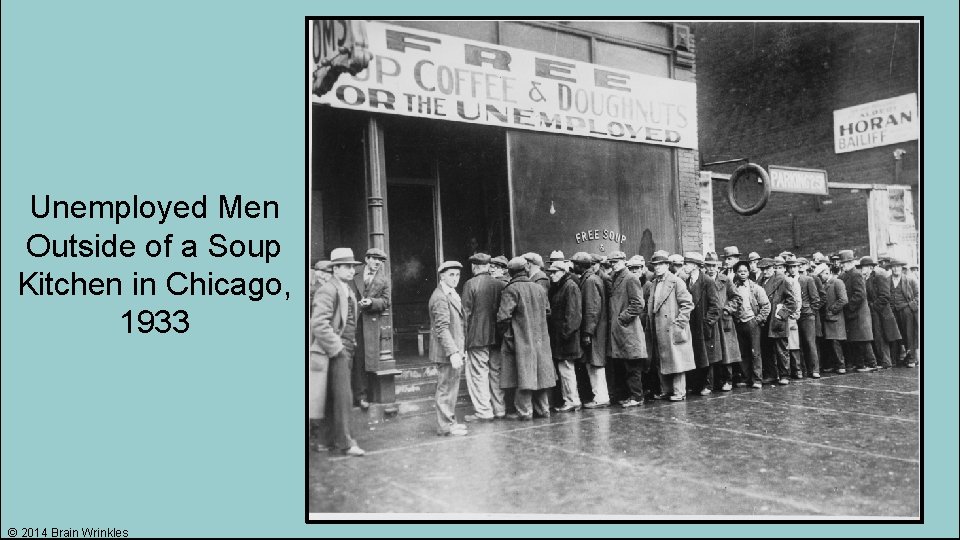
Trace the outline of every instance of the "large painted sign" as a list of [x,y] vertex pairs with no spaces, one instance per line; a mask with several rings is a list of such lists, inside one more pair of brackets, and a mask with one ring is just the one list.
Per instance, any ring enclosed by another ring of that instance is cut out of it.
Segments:
[[373,55],[366,70],[351,76],[341,75],[327,94],[311,93],[314,102],[341,108],[480,124],[686,148],[697,148],[697,125],[695,84],[640,74],[504,46],[374,22],[366,22],[367,48]]
[[834,111],[834,135],[835,153],[843,153],[919,139],[919,119],[917,93],[909,94]]

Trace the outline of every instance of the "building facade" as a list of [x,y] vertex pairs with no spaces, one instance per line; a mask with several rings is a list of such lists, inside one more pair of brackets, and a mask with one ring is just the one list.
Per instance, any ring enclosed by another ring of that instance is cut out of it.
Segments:
[[[426,303],[437,282],[435,270],[442,260],[466,261],[476,251],[509,257],[532,251],[547,256],[551,251],[642,254],[649,258],[657,248],[674,252],[701,249],[695,60],[692,35],[687,25],[663,22],[601,21],[394,21],[310,21],[311,71],[315,74],[324,57],[324,42],[343,48],[346,28],[365,34],[370,63],[355,75],[344,73],[331,84],[321,85],[316,76],[310,85],[311,217],[310,264],[325,258],[334,247],[348,246],[361,255],[370,246],[387,251],[392,307],[382,319],[380,370],[369,375],[374,400],[387,403],[426,392],[427,384],[414,384],[416,377],[430,373],[423,344],[429,322]],[[471,276],[465,267],[460,283]]]
[[[836,23],[704,22],[693,24],[698,43],[698,108],[701,120],[701,157],[704,164],[743,158],[767,168],[771,165],[825,170],[830,186],[825,195],[773,192],[765,208],[753,216],[738,215],[726,201],[727,184],[723,181],[737,163],[704,167],[715,174],[705,176],[706,200],[712,197],[714,241],[717,246],[734,245],[766,256],[788,250],[804,255],[852,248],[857,256],[892,254],[913,262],[918,260],[917,227],[920,215],[920,147],[918,141],[921,108],[916,105],[919,88],[919,22]],[[891,137],[892,131],[907,129],[908,135]]]

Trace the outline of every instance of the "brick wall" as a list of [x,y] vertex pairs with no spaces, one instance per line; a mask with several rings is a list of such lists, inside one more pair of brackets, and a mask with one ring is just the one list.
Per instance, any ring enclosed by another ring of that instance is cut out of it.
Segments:
[[[918,25],[845,23],[735,23],[698,23],[693,27],[697,38],[699,144],[703,162],[746,158],[767,168],[770,164],[825,169],[831,182],[895,184],[894,148],[906,150],[898,183],[913,185],[915,213],[919,220],[918,142],[914,141],[842,154],[833,153],[833,110],[918,91]],[[859,254],[868,253],[867,191],[853,193],[848,189],[832,189],[829,197],[819,200],[817,196],[774,193],[765,209],[751,217],[738,216],[726,202],[726,183],[714,182],[716,245],[737,245],[742,250],[776,253],[785,248],[808,255],[812,250],[831,251],[851,247]],[[737,165],[710,167],[712,171],[730,173]]]
[[[702,226],[700,211],[699,182],[700,158],[698,150],[678,149],[677,154],[678,173],[680,242],[681,252],[690,251],[703,251]],[[697,83],[697,66],[700,61],[698,57],[696,65],[689,69],[677,67],[675,73],[675,78],[686,82]],[[697,54],[695,39],[691,39],[692,53]],[[698,122],[701,116],[698,111]]]

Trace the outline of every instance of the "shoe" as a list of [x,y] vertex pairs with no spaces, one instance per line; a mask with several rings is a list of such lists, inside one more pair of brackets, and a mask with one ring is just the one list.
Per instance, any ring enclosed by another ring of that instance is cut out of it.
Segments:
[[573,412],[577,411],[581,408],[581,404],[565,404],[564,406],[556,409],[557,412]]
[[609,401],[599,403],[594,401],[592,401],[587,403],[583,404],[583,408],[588,409],[606,408],[610,406]]
[[863,368],[857,368],[856,371],[862,373],[867,373],[872,372],[877,370],[877,368],[865,367],[861,367]]
[[623,408],[629,408],[638,406],[642,403],[640,402],[639,402],[634,399],[631,399],[627,400],[621,404]]
[[622,399],[624,400],[619,400],[617,401],[619,405],[623,406],[626,402],[630,401],[630,399]]
[[368,409],[370,405],[369,402],[364,399],[359,399],[354,402],[354,406],[359,406],[361,409],[366,410]]
[[654,399],[657,400],[668,400],[670,397],[670,395],[665,393],[660,393],[662,394],[655,394]]
[[[728,382],[729,383],[724,383],[721,388],[722,393],[723,392],[728,392],[732,390],[732,385]],[[747,386],[745,384],[741,383],[743,386]]]
[[744,388],[748,386],[748,384],[744,382],[737,382],[735,385],[735,387],[740,388]]
[[790,382],[789,379],[785,378],[781,378],[780,380],[779,378],[778,384],[782,386],[787,385],[789,385]]
[[792,379],[801,380],[805,377],[804,376],[803,374],[798,374],[792,377],[794,378]]
[[685,400],[685,395],[671,395],[669,398],[670,401],[681,401]]
[[847,372],[845,368],[839,368],[838,370],[837,368],[837,373],[840,374],[846,374]]
[[812,372],[811,374],[811,378],[816,379],[822,378],[818,372]]
[[762,389],[762,383],[758,382],[756,382],[752,384],[752,388],[757,389]]
[[708,388],[704,388],[698,393],[702,396],[706,396],[711,394],[712,392],[712,390]]
[[439,436],[464,436],[468,434],[468,430],[464,429],[453,428],[449,431],[443,432],[438,431],[437,434]]
[[917,365],[913,362],[910,362],[904,365],[907,368],[915,368],[916,366]]
[[836,369],[834,368],[826,368],[822,369],[823,374],[824,373],[832,373],[836,371]]
[[464,416],[464,421],[468,423],[481,422],[491,422],[495,419],[493,416],[489,417],[482,417],[475,414],[469,414]]
[[357,457],[365,455],[365,451],[357,446],[353,446],[343,451],[344,455],[350,456]]
[[768,384],[770,385],[775,384],[777,383],[777,379],[771,378],[766,378],[761,381],[763,385],[764,384]]
[[509,420],[524,421],[528,421],[532,420],[532,416],[523,415],[516,413],[510,413],[504,417]]

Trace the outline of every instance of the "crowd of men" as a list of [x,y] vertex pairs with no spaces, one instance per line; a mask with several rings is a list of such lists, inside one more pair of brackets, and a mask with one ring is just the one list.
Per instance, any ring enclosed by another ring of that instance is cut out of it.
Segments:
[[[471,277],[457,293],[463,264],[447,260],[438,269],[439,284],[430,297],[430,358],[439,367],[436,400],[438,436],[467,435],[467,424],[458,423],[454,411],[464,369],[473,412],[463,418],[468,423],[508,418],[521,421],[584,408],[635,407],[652,398],[682,402],[689,393],[729,392],[736,387],[760,389],[765,385],[788,385],[791,379],[818,378],[824,373],[868,372],[895,367],[914,368],[918,362],[918,281],[905,261],[885,256],[878,262],[845,249],[829,257],[817,252],[808,260],[787,252],[766,259],[753,252],[744,258],[735,246],[723,248],[722,259],[714,252],[675,254],[657,250],[649,261],[617,251],[607,256],[578,252],[567,258],[557,250],[545,261],[535,252],[512,258],[476,253],[470,257]],[[349,377],[363,366],[353,355],[369,337],[362,317],[374,318],[389,306],[389,290],[380,270],[386,255],[379,249],[368,250],[363,273],[355,274],[352,250],[339,248],[317,270],[331,274],[313,295],[311,369],[327,360],[330,393],[324,399],[311,397],[311,417],[323,414],[323,400],[332,403],[332,428],[324,440],[350,455],[363,455],[347,432],[350,404],[364,404],[362,383]],[[510,393],[513,412],[507,411]]]

